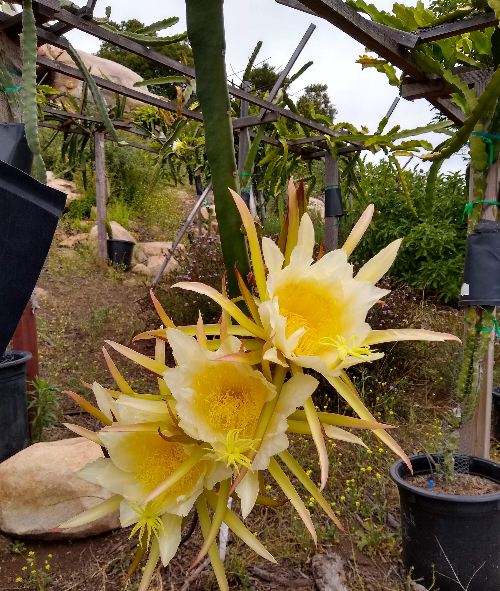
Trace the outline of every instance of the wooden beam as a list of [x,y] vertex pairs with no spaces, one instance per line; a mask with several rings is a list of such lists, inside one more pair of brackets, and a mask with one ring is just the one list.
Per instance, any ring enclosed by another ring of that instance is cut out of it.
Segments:
[[[54,11],[53,18],[71,25],[76,28],[119,47],[146,58],[158,64],[163,65],[191,78],[195,77],[194,69],[166,56],[119,35],[106,30],[91,21],[83,19],[65,10]],[[338,132],[334,131],[323,125],[277,105],[271,103],[259,97],[234,86],[228,86],[229,93],[237,98],[245,100],[267,110],[275,112],[288,119],[330,136],[335,137],[342,135]],[[41,40],[63,49],[68,48],[68,41],[63,37],[54,34],[42,27],[37,27],[37,34]],[[39,0],[41,4],[49,0]],[[147,101],[141,98],[137,100]]]
[[[431,98],[448,96],[456,91],[446,81],[441,78],[438,78],[424,82],[404,82],[401,88],[401,97],[409,100],[413,100],[421,98]],[[458,75],[461,80],[470,85],[487,81],[490,79],[493,73],[493,69],[489,68],[482,70],[473,69],[464,67],[452,68],[452,72]]]
[[[394,34],[395,29],[374,23],[363,17],[356,11],[341,0],[301,0],[302,4],[313,11],[318,16],[323,18],[391,63],[416,80],[425,80],[426,76],[413,62],[409,53],[402,45],[402,39],[407,39],[406,46],[414,47],[418,37],[411,33],[399,32]],[[397,33],[398,41],[394,38]]]
[[427,43],[441,39],[450,37],[477,30],[498,26],[498,21],[493,10],[489,10],[462,19],[423,29],[417,30],[418,39],[417,44]]
[[94,137],[95,169],[96,212],[97,222],[97,231],[98,244],[97,253],[99,258],[107,261],[108,256],[107,251],[107,233],[106,224],[104,220],[107,219],[106,208],[106,180],[105,157],[105,149],[104,134],[101,132],[95,132]]
[[259,125],[264,123],[275,122],[279,121],[280,117],[279,113],[273,111],[269,111],[262,116],[260,115],[255,115],[242,117],[232,120],[233,129],[239,129]]

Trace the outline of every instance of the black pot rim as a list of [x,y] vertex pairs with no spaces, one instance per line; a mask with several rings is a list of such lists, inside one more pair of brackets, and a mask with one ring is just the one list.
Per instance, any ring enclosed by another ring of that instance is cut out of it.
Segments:
[[107,238],[107,242],[119,242],[124,243],[131,244],[135,245],[136,243],[132,241],[128,240],[118,239],[111,238],[113,239]]
[[19,365],[27,362],[31,360],[32,356],[31,352],[23,351],[11,351],[9,350],[4,353],[7,355],[15,355],[16,359],[6,362],[1,362],[0,358],[0,370],[11,367]]
[[[491,493],[483,495],[455,495],[444,493],[438,493],[418,487],[408,482],[398,473],[402,467],[407,470],[409,475],[409,470],[403,460],[399,459],[390,467],[390,476],[397,486],[416,495],[422,496],[430,499],[444,501],[455,503],[475,503],[488,502],[500,500],[500,492]],[[499,465],[495,462],[473,456],[468,456],[475,460],[486,464]],[[421,458],[426,458],[425,454],[409,456],[410,463],[414,460]],[[433,453],[431,456],[435,458],[440,458],[443,454]],[[488,480],[493,481],[478,473],[477,475]],[[426,473],[430,474],[430,470]]]

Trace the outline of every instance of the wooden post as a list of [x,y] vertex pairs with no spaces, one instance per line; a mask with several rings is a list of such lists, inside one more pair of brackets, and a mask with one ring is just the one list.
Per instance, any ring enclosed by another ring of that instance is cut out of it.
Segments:
[[[338,248],[338,229],[339,217],[335,216],[325,217],[324,232],[324,252],[326,253]],[[337,161],[328,153],[325,157],[325,187],[339,184],[339,170]],[[326,195],[325,193],[325,212],[326,210]]]
[[95,153],[96,195],[97,224],[98,236],[98,244],[97,253],[99,258],[107,261],[107,236],[106,225],[104,221],[107,217],[106,212],[106,184],[105,161],[105,157],[104,134],[99,131],[94,134]]
[[[35,312],[36,302],[33,301],[34,296],[33,294],[25,309],[18,325],[12,339],[12,346],[13,350],[24,351],[29,351],[32,355],[32,359],[27,362],[27,371],[26,378],[27,382],[32,382],[39,374],[39,363],[37,337],[37,331],[36,316]],[[28,390],[31,388],[28,385]]]

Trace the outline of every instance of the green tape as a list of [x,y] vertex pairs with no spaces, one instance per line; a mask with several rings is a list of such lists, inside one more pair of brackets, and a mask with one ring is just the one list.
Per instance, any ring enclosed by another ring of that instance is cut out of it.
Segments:
[[22,89],[22,86],[17,86],[19,87],[5,88],[0,88],[0,91],[7,92],[9,92],[18,91]]
[[334,188],[340,187],[339,186],[339,184],[334,184],[332,185],[325,185],[325,189]]
[[471,215],[472,211],[474,205],[481,203],[487,204],[496,205],[500,206],[500,202],[496,201],[482,200],[478,200],[466,204],[464,208],[462,219],[463,222],[464,220],[466,215]]

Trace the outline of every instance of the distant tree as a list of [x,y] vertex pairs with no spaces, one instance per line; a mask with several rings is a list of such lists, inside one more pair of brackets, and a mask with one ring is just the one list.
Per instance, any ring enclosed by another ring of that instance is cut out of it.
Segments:
[[252,85],[254,90],[259,94],[263,94],[270,91],[279,76],[279,72],[276,71],[276,67],[265,62],[260,66],[253,68],[248,76],[248,80]]
[[[116,62],[125,66],[138,74],[144,79],[149,79],[175,75],[178,73],[167,67],[155,63],[149,60],[107,42],[103,42],[96,55]],[[179,62],[182,54],[186,57],[188,65],[192,66],[194,65],[191,48],[187,42],[181,42],[161,47],[155,48],[156,51]],[[147,86],[152,93],[172,99],[175,99],[176,95],[175,87],[172,83],[168,85],[153,85]],[[144,27],[144,24],[135,19],[123,21],[119,24],[115,23],[109,23],[118,29],[131,32],[135,32]]]
[[326,84],[316,83],[307,86],[303,95],[297,100],[297,108],[300,114],[306,117],[310,116],[310,106],[312,103],[315,113],[324,115],[333,120],[337,114],[337,110],[331,102],[331,100],[327,91],[328,88]]

